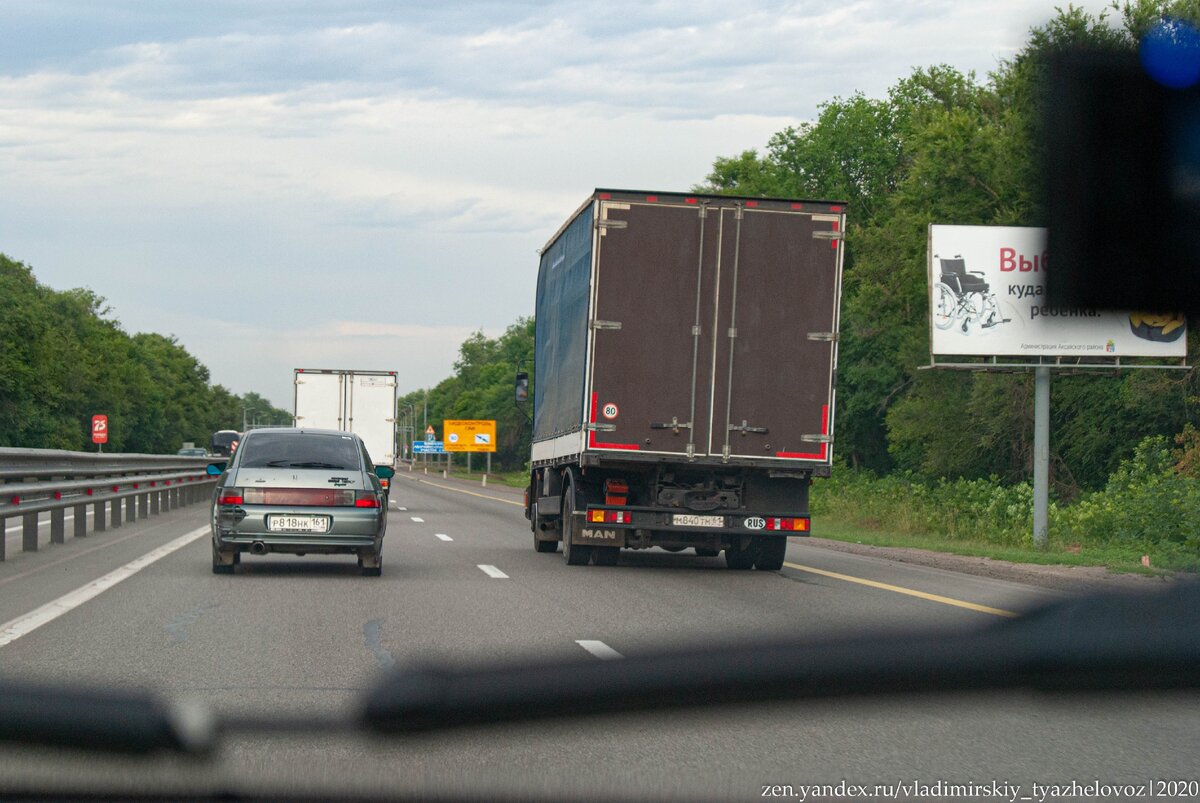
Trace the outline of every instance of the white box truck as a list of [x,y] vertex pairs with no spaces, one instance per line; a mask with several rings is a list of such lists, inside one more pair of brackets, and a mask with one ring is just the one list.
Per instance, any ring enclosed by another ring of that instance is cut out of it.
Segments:
[[294,425],[298,427],[339,430],[353,432],[362,438],[374,465],[394,467],[397,452],[395,431],[397,396],[397,372],[324,369],[294,369]]

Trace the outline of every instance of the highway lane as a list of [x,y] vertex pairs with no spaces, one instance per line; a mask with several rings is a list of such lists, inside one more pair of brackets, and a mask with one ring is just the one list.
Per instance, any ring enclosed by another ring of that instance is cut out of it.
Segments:
[[[624,554],[619,567],[566,567],[560,555],[535,554],[516,492],[403,473],[395,483],[382,578],[361,578],[349,557],[247,557],[232,578],[210,574],[207,539],[199,539],[45,626],[0,648],[3,673],[53,680],[152,685],[177,698],[198,698],[226,711],[343,711],[385,668],[431,657],[482,663],[516,655],[631,655],[668,644],[707,643],[770,634],[819,635],[847,629],[983,626],[1004,617],[952,604],[958,602],[1006,611],[1020,611],[1055,594],[1026,586],[792,544],[783,573],[727,572],[721,560],[657,551]],[[754,796],[754,784],[900,776],[933,779],[1004,770],[1040,780],[1089,772],[1112,778],[1136,768],[1183,772],[1189,765],[1177,746],[1196,741],[1195,702],[1154,698],[1111,706],[957,696],[879,706],[862,703],[789,706],[495,729],[383,745],[350,739],[233,739],[213,766],[73,759],[67,776],[55,756],[0,750],[0,781],[71,778],[78,782],[155,780],[190,787],[267,784],[383,789],[415,783],[430,791],[515,789]],[[0,565],[0,622],[7,621],[206,523],[207,510],[198,505]]]

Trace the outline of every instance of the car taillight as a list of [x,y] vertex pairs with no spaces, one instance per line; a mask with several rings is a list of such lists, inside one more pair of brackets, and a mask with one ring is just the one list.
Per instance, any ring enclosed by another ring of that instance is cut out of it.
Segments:
[[218,504],[225,505],[240,505],[244,503],[243,490],[239,488],[224,488],[220,493],[218,497]]
[[367,491],[358,491],[354,503],[355,507],[360,508],[380,508],[380,503],[378,498],[373,492]]
[[631,513],[627,511],[601,510],[592,509],[588,511],[588,521],[592,523],[622,523],[626,524],[631,523]]
[[766,518],[766,530],[806,532],[809,530],[809,519],[805,518]]

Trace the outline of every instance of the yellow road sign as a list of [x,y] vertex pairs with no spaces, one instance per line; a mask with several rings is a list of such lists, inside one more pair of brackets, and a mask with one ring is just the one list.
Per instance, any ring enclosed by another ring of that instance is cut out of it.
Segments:
[[444,452],[496,452],[496,422],[492,420],[445,420],[443,434]]

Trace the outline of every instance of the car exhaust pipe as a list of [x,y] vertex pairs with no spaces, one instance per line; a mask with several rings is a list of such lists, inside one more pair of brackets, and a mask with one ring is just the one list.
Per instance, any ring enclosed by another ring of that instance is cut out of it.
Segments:
[[262,555],[267,553],[267,548],[263,541],[255,541],[251,546],[250,550],[253,555]]

